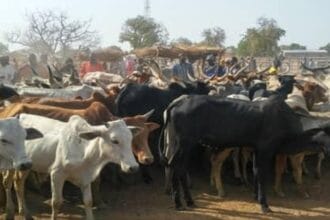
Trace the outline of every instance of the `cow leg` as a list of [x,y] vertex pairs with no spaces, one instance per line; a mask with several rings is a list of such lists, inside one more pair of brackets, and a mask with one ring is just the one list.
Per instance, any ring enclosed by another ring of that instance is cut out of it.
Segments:
[[29,171],[21,171],[15,173],[15,178],[14,185],[16,193],[18,205],[18,210],[20,215],[25,217],[26,220],[29,219],[33,219],[33,218],[30,213],[26,206],[25,197],[25,181],[29,173]]
[[292,166],[293,172],[293,176],[297,185],[297,188],[300,194],[304,196],[305,198],[309,198],[310,197],[305,188],[302,181],[302,164],[304,159],[305,153],[301,153],[291,156],[290,157],[290,161]]
[[88,220],[94,220],[93,212],[92,211],[92,207],[93,203],[92,198],[91,185],[89,184],[85,186],[82,186],[81,189],[83,197],[83,200],[85,208],[86,218]]
[[94,203],[94,205],[100,209],[105,209],[107,206],[103,200],[101,196],[100,188],[101,180],[100,176],[93,181],[91,186],[92,190],[93,199]]
[[305,162],[303,160],[302,165],[303,172],[305,175],[309,175],[309,171],[307,167]]
[[50,177],[51,175],[51,180],[52,198],[52,220],[54,220],[56,219],[61,205],[63,201],[62,193],[65,180],[64,176],[59,173],[55,172],[51,172]]
[[188,173],[184,171],[182,171],[180,176],[180,180],[182,187],[184,195],[184,198],[188,207],[195,207],[194,201],[193,200],[189,189],[188,178]]
[[13,204],[11,189],[12,191],[12,186],[13,184],[15,171],[13,170],[9,170],[5,172],[4,171],[3,180],[3,184],[5,189],[6,197],[6,214],[5,219],[14,219],[15,211],[14,202]]
[[287,165],[287,155],[282,154],[278,154],[276,155],[275,168],[275,183],[274,190],[277,195],[281,197],[285,197],[285,195],[282,188],[282,176],[284,172]]
[[242,168],[243,176],[244,184],[245,182],[246,186],[249,186],[249,183],[247,175],[247,164],[249,159],[251,155],[251,153],[248,148],[242,148],[241,155],[242,153]]
[[238,178],[242,180],[242,176],[240,170],[239,160],[240,152],[239,148],[237,148],[233,150],[233,154],[232,156],[234,167],[234,174],[235,178]]
[[0,214],[2,210],[3,212],[3,208],[4,208],[6,203],[5,199],[6,199],[4,186],[3,185],[3,172],[0,172]]
[[[178,169],[174,169],[173,171],[172,182],[172,196],[174,200],[175,204],[175,209],[179,211],[184,210],[184,209],[181,202],[180,197],[180,191],[179,178],[179,174],[177,170]],[[174,168],[169,168],[172,169]]]
[[171,192],[171,187],[170,183],[173,177],[173,169],[167,166],[165,168],[165,194],[168,194],[168,196]]
[[318,153],[318,160],[316,168],[316,178],[319,179],[321,178],[321,171],[322,161],[323,161],[325,157],[324,153]]
[[154,181],[153,180],[148,170],[148,167],[145,165],[140,164],[140,170],[142,178],[144,183],[149,184],[150,184]]
[[224,192],[222,179],[221,175],[222,167],[223,163],[233,150],[232,148],[227,148],[222,151],[217,153],[216,155],[212,156],[211,162],[212,166],[211,171],[211,179],[213,175],[213,181],[214,181],[218,192],[218,196],[222,198],[223,197],[225,196],[225,192]]
[[[261,152],[257,152],[256,157],[255,165],[256,165],[255,169],[258,182],[257,184],[258,188],[258,200],[261,206],[262,212],[265,213],[272,212],[268,205],[266,195],[266,187],[267,173],[269,173],[271,165],[272,157],[272,152],[270,152],[265,150]],[[270,147],[266,149],[272,149],[270,145]]]

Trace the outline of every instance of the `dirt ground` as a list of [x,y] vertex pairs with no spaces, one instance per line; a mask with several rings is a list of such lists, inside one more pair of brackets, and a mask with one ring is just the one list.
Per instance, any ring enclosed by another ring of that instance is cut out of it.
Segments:
[[[277,198],[269,186],[268,199],[269,203],[274,213],[268,214],[261,214],[260,207],[252,198],[252,190],[241,185],[233,184],[233,181],[225,181],[226,198],[222,199],[217,197],[215,191],[210,188],[208,178],[205,176],[201,177],[197,175],[193,176],[193,186],[192,193],[196,202],[197,208],[179,212],[173,209],[173,204],[170,197],[164,194],[163,177],[155,170],[152,174],[154,181],[151,185],[143,184],[139,177],[136,184],[126,184],[117,189],[108,185],[103,185],[104,198],[108,201],[108,208],[101,210],[94,210],[95,219],[132,220],[199,220],[228,219],[272,219],[276,220],[281,219],[310,219],[314,220],[321,219],[330,219],[330,161],[328,161],[323,168],[323,176],[321,180],[317,180],[310,176],[305,176],[304,179],[311,195],[311,199],[303,199],[297,192],[290,173],[285,175],[284,182],[284,190],[287,195],[286,198]],[[28,192],[27,196],[28,206],[36,219],[49,219],[51,211],[48,200],[36,193]],[[62,207],[59,219],[83,219],[84,213],[83,206],[65,202]],[[17,216],[16,219],[22,219]]]

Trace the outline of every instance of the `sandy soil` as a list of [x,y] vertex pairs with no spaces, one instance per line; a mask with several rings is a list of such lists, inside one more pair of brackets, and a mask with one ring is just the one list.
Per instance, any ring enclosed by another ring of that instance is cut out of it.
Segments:
[[[227,193],[227,197],[223,199],[218,198],[215,192],[210,188],[208,180],[205,175],[204,177],[193,176],[193,187],[192,192],[196,202],[197,208],[179,212],[174,211],[172,202],[169,196],[164,194],[163,183],[163,177],[155,171],[152,174],[154,178],[154,182],[149,185],[145,184],[138,178],[137,183],[123,186],[117,189],[108,185],[103,185],[104,198],[108,201],[108,208],[101,210],[94,210],[96,219],[133,220],[194,220],[233,219],[272,219],[276,220],[281,219],[311,219],[315,220],[320,219],[330,219],[330,163],[328,160],[324,167],[324,173],[321,180],[315,180],[313,177],[305,176],[304,179],[312,196],[310,199],[304,199],[298,194],[292,179],[291,173],[285,176],[285,181],[284,190],[287,194],[286,198],[279,198],[275,196],[270,187],[268,195],[269,203],[274,213],[265,215],[261,214],[259,205],[252,198],[252,191],[246,187],[233,184],[228,181],[225,182],[225,189]],[[27,199],[30,209],[36,219],[49,219],[51,211],[48,200],[36,193],[28,192]],[[65,202],[62,207],[61,213],[58,219],[83,219],[84,211],[82,205]],[[17,219],[22,219],[17,216]]]

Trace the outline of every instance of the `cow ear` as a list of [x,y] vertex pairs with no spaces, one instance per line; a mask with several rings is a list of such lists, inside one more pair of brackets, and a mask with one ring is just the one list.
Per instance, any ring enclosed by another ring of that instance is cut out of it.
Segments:
[[27,134],[26,139],[26,140],[30,140],[40,138],[44,137],[43,136],[43,134],[41,132],[34,128],[27,128],[25,129]]
[[160,125],[156,123],[152,122],[148,122],[144,124],[148,127],[149,131],[152,131],[160,127]]
[[79,133],[79,137],[86,140],[91,140],[101,136],[101,133],[98,131],[90,131],[88,132],[83,132]]
[[133,136],[135,136],[139,134],[143,129],[143,128],[136,126],[128,126],[128,127],[131,131]]

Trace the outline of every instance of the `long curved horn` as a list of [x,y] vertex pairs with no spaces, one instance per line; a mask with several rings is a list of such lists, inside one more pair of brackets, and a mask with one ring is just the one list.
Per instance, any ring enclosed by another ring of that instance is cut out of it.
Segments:
[[105,84],[100,81],[101,80],[96,79],[95,82],[98,86],[102,88],[106,93],[107,95],[109,92],[109,91],[107,87],[106,88]]
[[208,83],[217,76],[217,74],[214,74],[203,82]]
[[191,75],[189,74],[191,73],[187,73],[188,79],[193,82],[199,81],[196,79],[196,78]]
[[147,119],[154,113],[155,109],[153,109],[143,115],[143,117],[145,117]]
[[260,72],[256,72],[257,75],[262,74],[269,70],[271,67],[272,66],[269,66],[265,68],[264,69],[259,71]]
[[129,79],[130,75],[126,75],[122,81],[120,82],[119,87],[119,88],[123,88],[123,84],[126,83],[127,80]]
[[153,60],[150,60],[149,68],[150,68],[153,75],[158,78],[167,83],[170,83],[170,80],[165,76],[164,76],[162,71],[157,62]]
[[235,73],[234,77],[236,80],[236,77],[239,77],[242,72],[246,70],[249,66],[250,65],[245,65],[245,66],[241,68],[241,69],[236,72],[238,73]]

